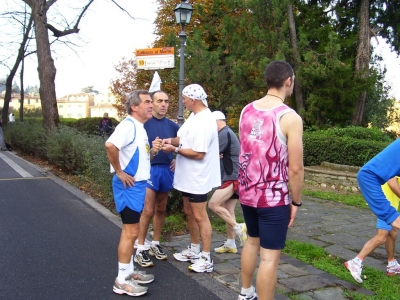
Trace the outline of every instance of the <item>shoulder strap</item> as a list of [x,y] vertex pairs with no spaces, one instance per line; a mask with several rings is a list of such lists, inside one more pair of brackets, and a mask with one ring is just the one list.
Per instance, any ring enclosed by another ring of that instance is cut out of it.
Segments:
[[133,123],[134,127],[135,131],[134,129],[135,133],[134,131],[134,137],[131,143],[127,144],[130,145],[131,144],[135,141],[136,135],[136,126],[134,121],[129,118],[124,119],[127,120]]

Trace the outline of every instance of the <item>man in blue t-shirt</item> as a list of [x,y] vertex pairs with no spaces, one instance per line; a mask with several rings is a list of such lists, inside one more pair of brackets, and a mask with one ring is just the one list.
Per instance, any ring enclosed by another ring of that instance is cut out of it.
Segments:
[[[153,266],[153,263],[144,251],[149,250],[149,254],[159,260],[166,260],[167,256],[164,251],[159,242],[165,218],[165,214],[169,191],[171,190],[174,177],[175,161],[173,154],[159,151],[151,162],[151,176],[147,183],[145,205],[140,220],[140,229],[136,246],[137,250],[134,260],[142,267],[148,267]],[[169,104],[169,99],[167,94],[162,91],[156,91],[151,94],[153,105],[153,117],[145,123],[144,127],[147,133],[149,140],[153,141],[156,137],[162,139],[177,136],[177,132],[179,128],[177,124],[166,117]],[[150,221],[154,216],[153,223],[154,231],[153,240],[149,243],[145,243],[145,238],[149,227]]]
[[[398,229],[400,228],[400,214],[395,207],[392,206],[385,195],[381,186],[396,176],[400,176],[400,159],[398,158],[400,151],[400,139],[398,139],[389,145],[364,165],[357,174],[357,179],[363,196],[372,212],[382,221],[388,225]],[[362,283],[361,273],[363,267],[361,258],[356,258],[346,262],[345,265],[353,277],[357,282]]]

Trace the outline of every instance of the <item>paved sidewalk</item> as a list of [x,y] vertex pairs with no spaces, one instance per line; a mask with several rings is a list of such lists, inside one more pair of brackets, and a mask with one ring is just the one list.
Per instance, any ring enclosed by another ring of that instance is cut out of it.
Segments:
[[[367,209],[362,209],[320,199],[305,197],[303,201],[303,205],[299,210],[294,227],[289,230],[288,238],[317,245],[325,248],[328,253],[346,260],[355,257],[366,241],[375,234],[376,217]],[[296,299],[340,300],[346,299],[344,291],[348,290],[368,295],[375,295],[370,291],[365,289],[354,281],[350,282],[344,281],[300,261],[283,254],[279,266],[277,292],[274,299],[289,299],[286,295],[296,296]],[[214,272],[208,275],[239,294],[241,288],[240,271],[240,260],[241,246],[237,254],[222,254],[212,253],[214,261]],[[374,252],[374,258],[368,257],[363,264],[384,271],[386,267],[386,256],[384,246]],[[190,238],[187,234],[175,237],[165,245],[172,253],[180,251],[190,245]],[[219,246],[225,241],[226,236],[213,232],[212,249]],[[174,265],[180,265],[183,271],[188,264],[175,261]],[[397,242],[395,249],[400,249]],[[398,250],[395,256],[399,256]],[[171,256],[170,261],[175,260]]]
[[[328,253],[346,260],[353,258],[363,246],[365,242],[375,234],[376,217],[367,209],[357,208],[333,202],[307,197],[303,197],[303,206],[299,209],[295,225],[289,230],[288,238],[317,245],[325,248]],[[368,295],[374,295],[371,291],[365,289],[354,281],[346,282],[286,255],[282,255],[279,267],[277,292],[274,299],[289,299],[285,294],[297,299],[337,300],[346,299],[344,290],[349,290]],[[225,300],[236,299],[241,287],[240,272],[240,260],[241,246],[237,254],[220,254],[212,253],[214,261],[214,272],[206,274],[198,274],[191,272],[186,268],[189,264],[176,261],[171,254],[186,248],[190,241],[188,235],[174,237],[170,242],[164,244],[167,248],[169,256],[168,261],[189,277],[194,279],[220,299]],[[119,217],[112,214],[93,199],[48,173],[47,175],[83,201],[97,210],[118,226],[121,226]],[[374,252],[373,257],[369,257],[364,261],[364,265],[376,268],[384,272],[386,265],[386,256],[384,246]],[[213,232],[212,249],[219,246],[225,241],[226,236]],[[396,243],[396,257],[400,257],[399,253],[400,245]],[[32,174],[36,174],[32,167],[25,167]],[[5,172],[4,166],[0,172]],[[156,262],[162,266],[163,262]]]

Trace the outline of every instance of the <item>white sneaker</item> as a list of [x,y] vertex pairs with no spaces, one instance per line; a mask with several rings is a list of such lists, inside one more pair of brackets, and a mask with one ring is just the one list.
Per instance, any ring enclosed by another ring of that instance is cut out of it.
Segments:
[[148,289],[147,287],[140,286],[134,279],[130,278],[130,279],[121,284],[122,283],[119,283],[117,279],[116,279],[114,283],[113,288],[114,293],[119,294],[126,294],[130,296],[140,296],[146,293],[147,293]]
[[239,294],[238,299],[239,300],[257,300],[258,298],[258,296],[256,292],[255,292],[251,295],[249,295]]
[[389,266],[388,264],[387,266],[387,270],[386,274],[389,276],[395,276],[395,275],[400,273],[400,265],[397,261],[396,259],[393,264]]
[[196,254],[195,252],[191,250],[190,246],[188,246],[188,248],[178,253],[174,253],[173,255],[176,260],[184,262],[190,261],[194,261],[202,257],[200,253]]
[[225,241],[225,243],[220,246],[221,247],[215,248],[214,247],[214,251],[217,253],[237,253],[237,249],[238,248],[234,247],[229,246]]
[[[144,243],[145,249],[142,249],[146,251],[149,250],[150,250],[150,248],[151,242],[148,240],[146,238]],[[139,240],[135,240],[134,247],[134,249],[137,249],[138,241]]]
[[363,281],[361,277],[362,269],[363,268],[362,264],[358,264],[353,258],[352,260],[346,261],[344,264],[345,266],[350,272],[355,281],[356,281],[359,283],[363,283]]
[[208,259],[203,256],[194,263],[187,268],[190,270],[196,272],[212,272],[213,270],[213,261],[211,260],[209,261]]

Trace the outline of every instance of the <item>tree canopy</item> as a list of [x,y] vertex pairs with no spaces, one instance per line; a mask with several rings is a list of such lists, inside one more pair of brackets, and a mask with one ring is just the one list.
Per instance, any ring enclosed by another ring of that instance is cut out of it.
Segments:
[[[385,111],[393,105],[393,99],[388,98],[388,90],[384,80],[384,72],[377,65],[381,58],[371,55],[370,39],[379,34],[389,42],[394,50],[398,51],[398,40],[399,25],[387,16],[396,17],[399,11],[393,1],[337,0],[202,0],[195,3],[191,23],[184,28],[188,36],[185,52],[185,84],[196,83],[203,85],[209,97],[209,108],[223,110],[227,115],[229,124],[235,128],[241,110],[246,104],[264,96],[267,91],[263,76],[266,65],[272,60],[279,59],[289,61],[296,70],[296,82],[301,88],[301,102],[294,93],[286,102],[300,113],[307,127],[347,126],[351,124],[359,105],[362,93],[366,94],[361,112],[361,126],[372,122],[377,126],[384,126],[387,122]],[[173,46],[179,63],[179,39],[180,25],[175,24],[173,9],[180,1],[158,0],[159,6],[158,16],[155,22],[157,38],[154,42],[154,47]],[[121,75],[113,82],[113,91],[119,94],[122,102],[125,92],[137,88],[148,88],[153,72],[136,69],[134,58],[121,61],[117,69]],[[176,116],[177,109],[179,68],[159,70],[162,81],[162,89],[167,92],[172,100],[170,114]],[[369,17],[367,21],[369,32],[367,40],[359,34],[362,17],[361,3],[367,6]],[[370,49],[367,59],[367,71],[363,66],[357,70],[360,52],[360,43],[368,43],[364,49]],[[294,37],[290,35],[294,27],[296,31]],[[293,12],[293,21],[289,18]],[[379,107],[376,111],[371,107]]]

